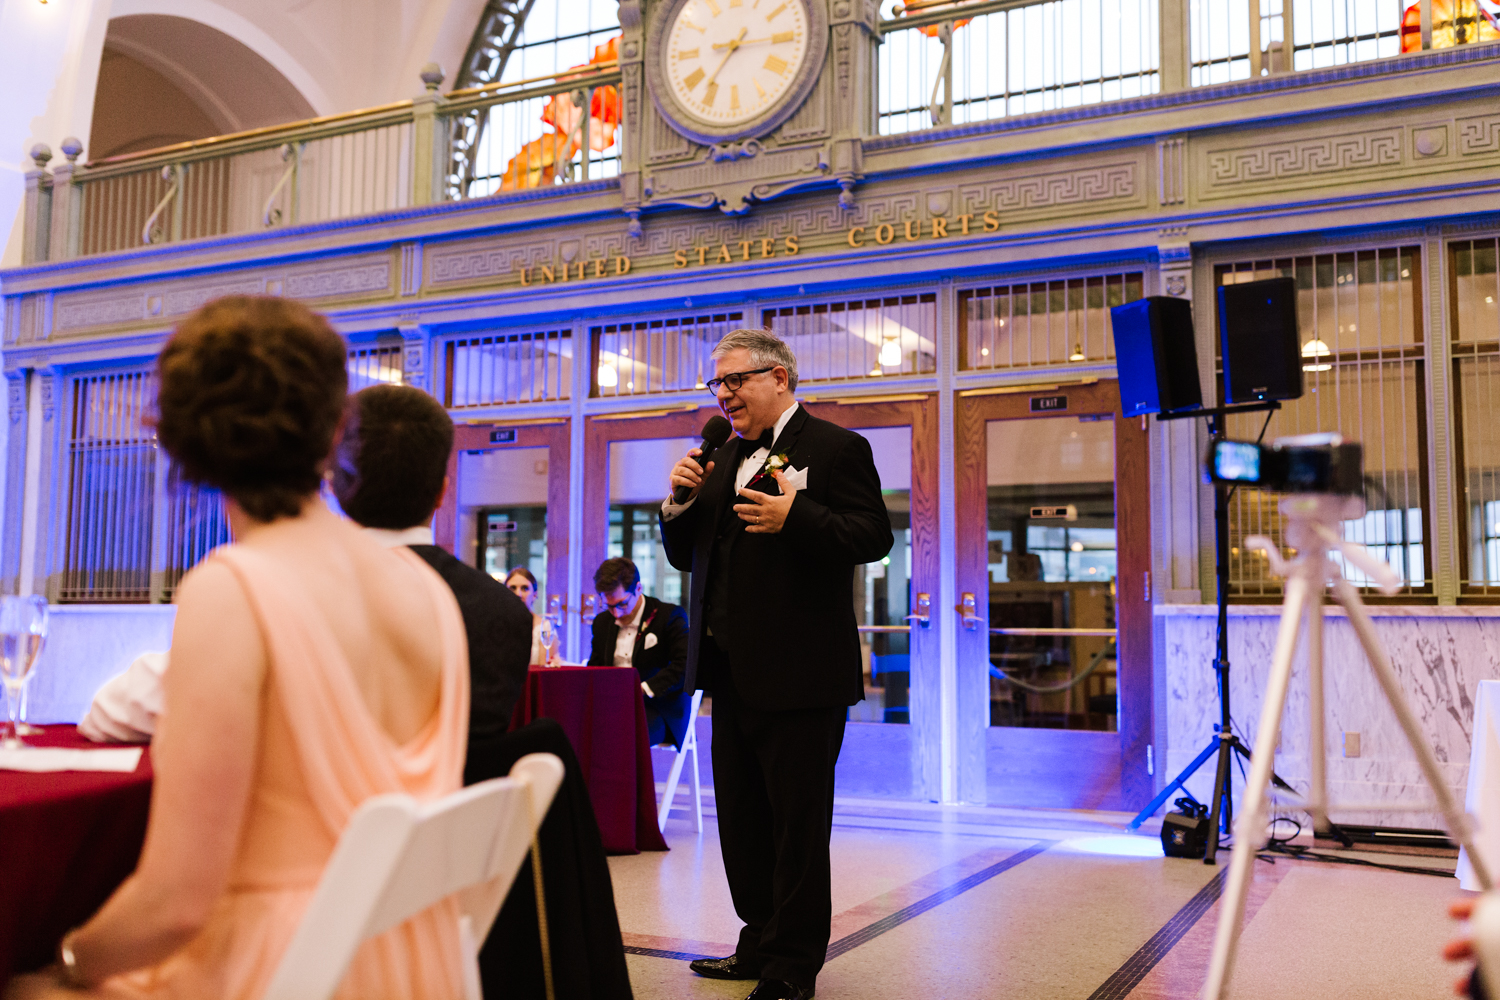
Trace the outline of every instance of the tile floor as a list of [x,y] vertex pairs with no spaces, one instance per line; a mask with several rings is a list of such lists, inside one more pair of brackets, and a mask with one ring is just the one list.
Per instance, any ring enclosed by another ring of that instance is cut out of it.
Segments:
[[[1229,866],[1161,857],[1156,836],[1126,836],[1124,814],[959,807],[840,799],[833,841],[834,922],[829,961],[818,981],[818,995],[828,1000],[942,998],[1197,1000],[1218,918],[1217,891]],[[1438,947],[1453,931],[1443,911],[1460,892],[1454,879],[1285,859],[1257,865],[1232,992],[1259,1000],[1451,996],[1453,973],[1438,957]],[[739,928],[724,882],[711,800],[706,795],[703,834],[697,834],[685,809],[674,812],[666,831],[672,851],[610,859],[636,998],[739,998],[753,985],[701,979],[687,969],[688,958],[730,953]],[[1386,855],[1355,856],[1452,871],[1451,860]]]

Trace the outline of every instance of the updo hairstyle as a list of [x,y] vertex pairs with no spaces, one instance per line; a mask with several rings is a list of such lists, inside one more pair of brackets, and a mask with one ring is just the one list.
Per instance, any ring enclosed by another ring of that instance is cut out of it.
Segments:
[[347,387],[347,345],[322,316],[294,301],[273,297],[229,296],[206,304],[181,323],[158,357],[157,438],[188,481],[217,488],[236,501],[250,517],[263,522],[298,515],[306,498],[318,489],[344,406]]

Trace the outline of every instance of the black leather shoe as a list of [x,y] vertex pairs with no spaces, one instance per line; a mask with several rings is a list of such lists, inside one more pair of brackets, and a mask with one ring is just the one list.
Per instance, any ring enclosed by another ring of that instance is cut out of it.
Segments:
[[712,959],[698,959],[690,962],[690,969],[699,975],[709,978],[725,980],[755,980],[760,978],[760,969],[739,962],[736,954],[724,958]]
[[803,988],[782,980],[762,979],[754,990],[746,996],[745,1000],[812,1000],[815,992],[810,988]]

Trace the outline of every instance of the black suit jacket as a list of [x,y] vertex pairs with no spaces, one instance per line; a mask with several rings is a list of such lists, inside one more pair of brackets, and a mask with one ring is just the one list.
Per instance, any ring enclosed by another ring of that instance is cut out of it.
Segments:
[[414,545],[409,548],[436,570],[454,593],[462,615],[468,643],[471,685],[469,740],[506,733],[513,710],[527,677],[532,639],[532,616],[525,604],[500,581],[464,563],[436,545]]
[[[688,656],[689,623],[684,608],[649,597],[643,597],[645,606],[633,650],[632,663],[639,676],[652,689],[653,697],[647,703],[648,713],[653,711],[665,721],[674,743],[680,743],[685,734],[685,717],[690,704],[691,689],[684,688]],[[620,626],[612,614],[606,611],[596,616],[592,624],[592,638],[589,666],[612,665]],[[648,649],[646,645],[648,635],[656,635],[656,641]]]
[[770,452],[787,454],[790,467],[807,471],[807,487],[797,492],[781,533],[752,535],[731,508],[740,501],[732,487],[742,457],[756,450],[755,444],[734,436],[714,457],[715,466],[692,505],[673,519],[662,519],[662,539],[669,561],[677,570],[691,570],[692,618],[684,689],[697,685],[712,691],[713,677],[697,678],[699,652],[705,639],[704,595],[717,536],[730,532],[727,633],[723,638],[735,687],[747,705],[768,710],[847,706],[863,699],[862,663],[853,602],[854,567],[887,556],[894,540],[869,442],[863,436],[812,416],[803,408],[792,416]]

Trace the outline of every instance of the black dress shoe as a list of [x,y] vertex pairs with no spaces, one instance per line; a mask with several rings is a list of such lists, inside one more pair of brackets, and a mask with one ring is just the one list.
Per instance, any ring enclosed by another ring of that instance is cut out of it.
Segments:
[[813,988],[803,988],[782,980],[762,979],[744,1000],[812,1000],[814,993]]
[[690,969],[701,976],[709,978],[725,980],[755,980],[760,978],[760,969],[740,962],[735,954],[723,958],[713,959],[698,959],[690,962]]

